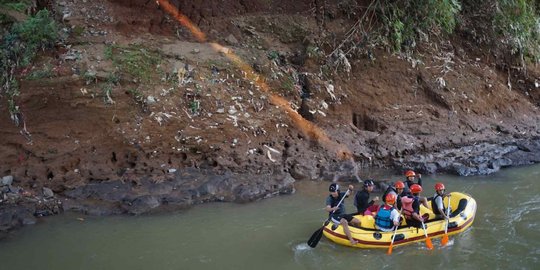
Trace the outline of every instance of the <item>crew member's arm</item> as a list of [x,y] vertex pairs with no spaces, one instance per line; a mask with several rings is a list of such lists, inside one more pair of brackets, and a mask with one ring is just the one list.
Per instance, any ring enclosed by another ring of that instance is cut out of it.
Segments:
[[441,215],[444,219],[448,219],[449,218],[446,214],[446,210],[445,212],[444,209],[443,198],[442,197],[438,197],[436,203],[440,213],[441,213]]
[[416,201],[414,202],[413,203],[413,210],[412,216],[415,220],[423,222],[424,221],[422,217],[420,216],[419,211],[420,207],[418,202]]
[[332,212],[337,210],[338,209],[340,208],[338,206],[334,207],[331,207],[331,205],[327,205],[325,209],[327,212]]
[[392,211],[391,217],[392,215],[392,219],[394,226],[399,226],[400,222],[400,214],[398,210],[394,209]]

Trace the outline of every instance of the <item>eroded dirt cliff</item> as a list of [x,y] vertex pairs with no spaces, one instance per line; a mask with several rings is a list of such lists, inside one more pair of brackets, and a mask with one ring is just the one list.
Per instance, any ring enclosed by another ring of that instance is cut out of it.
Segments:
[[[398,171],[410,168],[429,173],[450,172],[464,175],[493,172],[501,167],[538,162],[539,137],[540,71],[537,66],[529,66],[526,73],[500,68],[504,61],[459,31],[449,39],[438,38],[421,46],[415,54],[398,54],[376,47],[367,49],[364,55],[331,69],[321,67],[326,58],[356,21],[340,7],[331,5],[326,16],[326,42],[316,43],[320,35],[311,1],[170,1],[207,35],[207,39],[226,47],[226,53],[216,51],[209,42],[199,43],[187,28],[182,26],[153,1],[92,0],[56,1],[54,8],[68,36],[65,44],[59,44],[55,51],[44,52],[32,66],[20,71],[19,126],[14,125],[3,99],[0,108],[0,175],[13,177],[13,184],[31,193],[26,196],[39,196],[45,186],[66,199],[64,207],[99,214],[128,212],[138,214],[165,206],[183,207],[206,201],[247,201],[275,194],[292,192],[294,180],[356,180],[369,176],[361,169],[370,166],[394,167]],[[273,102],[275,97],[282,98],[307,121],[303,125],[294,120],[296,115]],[[256,81],[230,59],[231,52],[259,75]],[[51,76],[34,78],[30,75],[46,68]],[[270,86],[266,92],[260,81]]]

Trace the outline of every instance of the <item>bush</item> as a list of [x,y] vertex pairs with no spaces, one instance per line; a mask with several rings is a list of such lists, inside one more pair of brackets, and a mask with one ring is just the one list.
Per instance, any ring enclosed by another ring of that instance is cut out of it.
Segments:
[[30,17],[26,22],[14,24],[10,33],[15,42],[20,42],[23,48],[20,52],[22,57],[22,66],[28,65],[33,59],[39,50],[52,47],[58,38],[58,28],[55,21],[50,16],[48,10],[40,10],[34,17]]
[[417,0],[403,1],[381,0],[375,7],[376,11],[381,15],[384,28],[390,43],[396,51],[401,50],[403,45],[410,47],[414,47],[421,33],[430,33],[442,31],[448,34],[452,33],[456,25],[456,17],[459,13],[461,9],[461,5],[459,1],[455,0]]
[[41,10],[34,16],[23,22],[15,23],[7,34],[3,36],[0,45],[0,69],[1,67],[0,83],[2,86],[2,90],[8,98],[9,109],[12,114],[18,111],[14,99],[19,93],[18,85],[13,71],[17,68],[26,66],[32,62],[38,51],[53,46],[59,37],[57,24],[50,16],[48,10]]
[[512,54],[517,54],[523,62],[527,58],[537,62],[540,60],[540,7],[536,6],[534,0],[498,0],[498,4],[497,13],[495,17],[495,25],[504,42],[509,45]]

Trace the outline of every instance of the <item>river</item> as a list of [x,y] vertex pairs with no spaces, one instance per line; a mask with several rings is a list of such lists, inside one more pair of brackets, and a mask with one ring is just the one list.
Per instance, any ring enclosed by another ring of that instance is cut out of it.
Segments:
[[[23,228],[0,242],[0,269],[56,269],[201,269],[408,269],[438,268],[463,269],[537,269],[540,257],[540,165],[535,165],[504,170],[489,176],[460,177],[444,175],[423,177],[426,195],[432,196],[432,187],[436,181],[444,181],[448,191],[459,191],[471,194],[477,200],[478,208],[474,224],[464,233],[450,237],[449,245],[441,249],[439,240],[433,240],[435,249],[427,250],[423,242],[394,248],[392,256],[387,256],[384,249],[368,250],[339,246],[323,238],[315,249],[309,248],[306,243],[311,234],[320,227],[325,218],[323,209],[328,183],[303,182],[298,184],[296,194],[278,197],[248,204],[215,203],[196,206],[187,211],[157,215],[131,217],[127,216],[93,217],[71,213],[43,219],[36,225]],[[352,200],[348,199],[346,204],[349,211],[353,211]],[[401,176],[388,176],[395,180]]]

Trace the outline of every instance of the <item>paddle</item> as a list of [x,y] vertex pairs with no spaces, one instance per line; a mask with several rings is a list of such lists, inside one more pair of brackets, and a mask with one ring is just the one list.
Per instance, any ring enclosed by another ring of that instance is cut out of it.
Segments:
[[[393,245],[394,241],[399,225],[399,223],[394,230],[394,232],[392,238],[391,243],[387,252],[388,255],[391,255],[392,253]],[[401,211],[399,211],[399,212],[401,216]]]
[[423,221],[421,221],[422,226],[425,236],[426,240],[426,244],[427,248],[431,250],[432,248],[433,250],[433,245],[430,238],[428,236],[426,230],[425,225]]
[[[336,211],[335,210],[331,212],[328,218],[324,223],[324,224],[321,228],[314,232],[307,242],[307,243],[311,248],[315,248],[320,240],[322,236],[324,229],[329,223],[331,219],[332,214]],[[338,208],[348,194],[350,190],[347,190],[345,194],[336,206]]]
[[449,219],[450,201],[450,194],[448,197],[447,213],[447,217],[445,229],[445,233],[441,241],[441,245],[444,246],[448,243],[448,235],[447,230],[448,232]]

